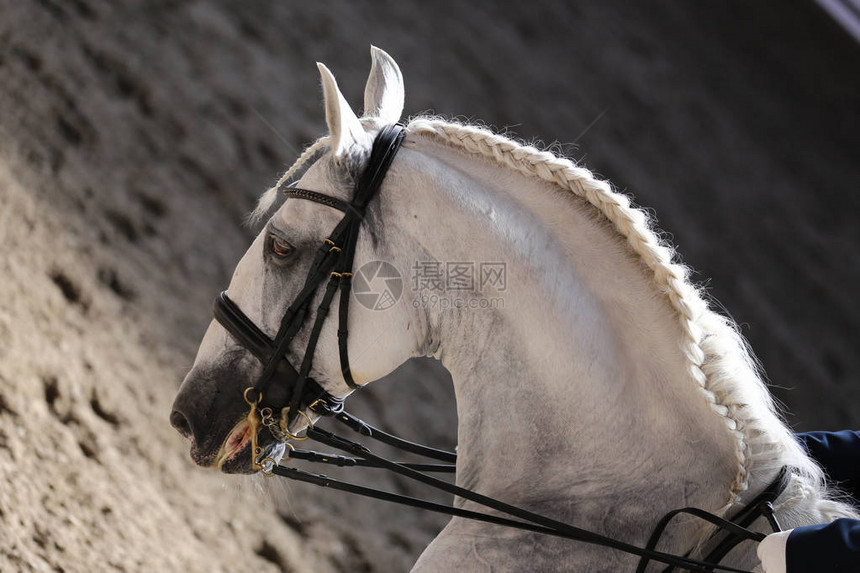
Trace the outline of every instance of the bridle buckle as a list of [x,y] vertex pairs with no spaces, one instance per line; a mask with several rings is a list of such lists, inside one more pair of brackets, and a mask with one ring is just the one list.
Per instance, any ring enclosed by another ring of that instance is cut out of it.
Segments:
[[[280,424],[282,431],[286,434],[287,438],[296,441],[304,441],[309,439],[309,435],[302,436],[298,436],[289,432],[288,428],[289,422],[289,406],[282,408]],[[307,413],[300,409],[296,409],[296,413],[305,418],[307,425],[307,430],[309,431],[314,429],[314,425]]]
[[[283,457],[277,462],[274,458],[268,457],[260,461],[261,468],[260,473],[267,477],[271,477],[275,475],[274,468],[278,466],[286,459],[290,458],[289,454]],[[286,443],[285,445],[290,451],[294,451],[296,449],[290,444]]]
[[342,252],[342,251],[341,247],[337,246],[331,239],[327,238],[322,242],[325,244],[330,245],[329,253],[330,252],[334,252],[338,253]]

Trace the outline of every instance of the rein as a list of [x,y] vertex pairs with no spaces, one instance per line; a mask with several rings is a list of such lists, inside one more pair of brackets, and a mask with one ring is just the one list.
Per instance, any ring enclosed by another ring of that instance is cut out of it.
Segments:
[[[281,189],[286,196],[309,200],[344,212],[343,218],[318,248],[303,287],[285,312],[274,340],[267,335],[229,298],[225,290],[214,303],[214,318],[265,366],[259,379],[242,394],[250,409],[248,419],[251,430],[252,467],[267,476],[276,475],[350,493],[450,515],[611,548],[641,557],[635,573],[643,573],[651,560],[668,565],[664,573],[677,569],[702,573],[718,571],[748,573],[744,570],[718,564],[737,544],[749,540],[760,542],[766,535],[747,529],[758,517],[765,516],[775,532],[781,529],[774,515],[772,504],[788,485],[791,473],[784,467],[775,481],[729,521],[694,507],[673,510],[659,521],[645,548],[595,533],[474,492],[426,474],[434,472],[454,473],[457,454],[417,444],[379,430],[345,411],[343,399],[332,395],[309,375],[317,343],[335,295],[340,290],[338,341],[340,362],[344,381],[353,390],[360,388],[350,372],[347,327],[353,263],[358,235],[366,207],[377,192],[405,136],[405,128],[399,124],[384,127],[375,138],[368,165],[360,177],[350,202],[309,190],[288,186]],[[463,509],[370,488],[285,466],[266,454],[258,439],[263,425],[276,442],[286,443],[288,458],[346,467],[358,466],[385,469],[475,503],[503,515]],[[703,560],[656,551],[656,547],[673,518],[684,513],[713,524],[718,529],[711,539],[715,546]],[[330,417],[356,433],[441,463],[400,463],[377,455],[363,445],[314,426],[308,413],[321,417]],[[326,284],[298,370],[286,357],[289,346],[308,318],[311,301],[322,284]],[[288,404],[274,404],[263,400],[271,384],[277,382],[290,391]],[[286,440],[312,440],[349,455],[331,454],[296,448]],[[303,437],[289,432],[303,418],[307,431]]]

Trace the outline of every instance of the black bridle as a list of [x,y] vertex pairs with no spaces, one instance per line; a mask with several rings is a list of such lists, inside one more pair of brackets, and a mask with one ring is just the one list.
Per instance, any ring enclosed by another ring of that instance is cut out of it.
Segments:
[[[787,486],[791,473],[784,467],[774,482],[746,506],[730,521],[696,508],[683,508],[669,513],[659,522],[646,546],[642,548],[567,524],[474,492],[430,476],[427,472],[454,472],[457,454],[413,443],[379,430],[346,412],[342,399],[329,393],[309,375],[316,346],[335,294],[340,291],[338,341],[341,367],[344,380],[351,390],[359,388],[351,374],[347,345],[349,304],[353,263],[359,230],[368,204],[376,194],[405,136],[405,127],[390,124],[382,129],[375,139],[368,164],[359,178],[352,200],[348,202],[313,191],[288,186],[282,189],[286,196],[313,201],[341,211],[344,217],[319,247],[303,287],[285,312],[274,340],[258,328],[223,291],[215,301],[214,318],[244,347],[263,363],[263,372],[255,384],[244,391],[244,398],[250,407],[248,418],[251,426],[252,466],[266,475],[277,475],[355,494],[451,515],[616,549],[640,557],[636,573],[643,573],[651,560],[668,565],[664,573],[677,569],[704,573],[717,570],[741,573],[745,571],[718,564],[735,546],[746,540],[762,541],[764,534],[747,529],[758,517],[765,516],[775,532],[780,530],[771,505]],[[272,458],[264,458],[264,449],[257,444],[260,425],[265,426],[276,441],[311,439],[350,455],[345,456],[297,449],[288,444],[287,458],[335,465],[383,468],[500,512],[502,516],[447,506],[340,481],[294,468],[281,466]],[[655,548],[673,518],[682,514],[691,515],[717,526],[712,541],[713,548],[703,560],[663,553]],[[444,463],[399,463],[380,457],[363,445],[314,426],[306,410],[320,417],[330,417],[354,431],[402,450]],[[308,317],[309,305],[323,283],[326,284],[298,370],[287,360],[287,350]],[[271,404],[264,401],[267,389],[275,381],[290,391],[288,404]],[[308,426],[304,437],[289,433],[301,416]]]
[[[223,291],[215,301],[214,317],[237,340],[263,363],[263,371],[254,386],[246,389],[244,395],[254,414],[259,406],[263,422],[277,438],[288,437],[296,439],[287,429],[301,416],[309,419],[303,407],[320,416],[330,416],[343,412],[343,400],[330,394],[309,376],[316,347],[334,295],[340,290],[338,343],[343,378],[350,389],[357,389],[349,364],[348,345],[348,316],[353,263],[360,226],[368,203],[375,195],[405,135],[404,127],[390,124],[381,130],[375,141],[368,164],[358,180],[352,200],[348,202],[313,191],[289,186],[282,189],[284,195],[319,203],[344,212],[343,218],[318,248],[303,287],[285,312],[274,340],[270,338],[258,328]],[[287,350],[308,316],[308,308],[320,285],[325,282],[326,286],[316,315],[301,364],[297,370],[286,358]],[[265,390],[275,381],[292,390],[289,402],[281,411],[282,424],[278,424],[272,409],[275,405],[262,406]],[[253,464],[259,470],[258,458],[262,451],[255,446]]]

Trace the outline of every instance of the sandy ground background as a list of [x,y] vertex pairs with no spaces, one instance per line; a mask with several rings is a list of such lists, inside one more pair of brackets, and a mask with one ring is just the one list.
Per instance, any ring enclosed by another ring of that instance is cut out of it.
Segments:
[[[0,571],[406,571],[444,519],[303,487],[221,475],[192,466],[184,441],[167,424],[170,403],[209,319],[211,303],[254,234],[241,223],[256,197],[324,127],[315,60],[332,67],[349,99],[359,106],[372,42],[396,56],[406,76],[408,114],[428,110],[510,128],[524,138],[571,144],[563,148],[653,209],[698,277],[741,323],[797,429],[860,428],[860,330],[858,111],[860,107],[860,49],[811,2],[566,2],[264,1],[0,0],[0,545]],[[428,362],[415,362],[354,401],[355,412],[408,436],[451,447],[457,421],[446,375]],[[377,475],[364,481],[411,494],[417,488]],[[397,384],[423,372],[425,381]]]

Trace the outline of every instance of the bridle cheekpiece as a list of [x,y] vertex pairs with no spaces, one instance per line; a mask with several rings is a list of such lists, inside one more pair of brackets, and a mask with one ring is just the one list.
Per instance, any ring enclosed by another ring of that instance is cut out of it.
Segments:
[[[308,428],[313,426],[308,410],[318,416],[333,416],[343,411],[343,400],[331,394],[309,376],[316,347],[334,295],[340,290],[338,341],[341,370],[346,385],[353,390],[359,387],[353,378],[348,355],[348,318],[352,273],[356,245],[363,217],[368,204],[376,194],[405,135],[405,128],[400,125],[389,125],[380,130],[375,139],[368,164],[360,176],[350,202],[315,191],[289,186],[279,189],[285,196],[314,202],[343,212],[343,217],[331,233],[320,244],[303,287],[286,310],[274,339],[266,335],[223,291],[214,303],[214,317],[236,340],[263,363],[263,371],[255,384],[245,389],[242,396],[250,408],[248,419],[251,429],[253,469],[263,469],[260,457],[264,452],[257,442],[261,426],[266,427],[278,442],[307,439],[291,433],[289,429],[297,419],[303,418]],[[287,350],[308,317],[308,308],[322,283],[326,283],[301,363],[297,369],[287,358]],[[287,404],[263,404],[265,390],[276,381],[289,390],[290,398]]]

